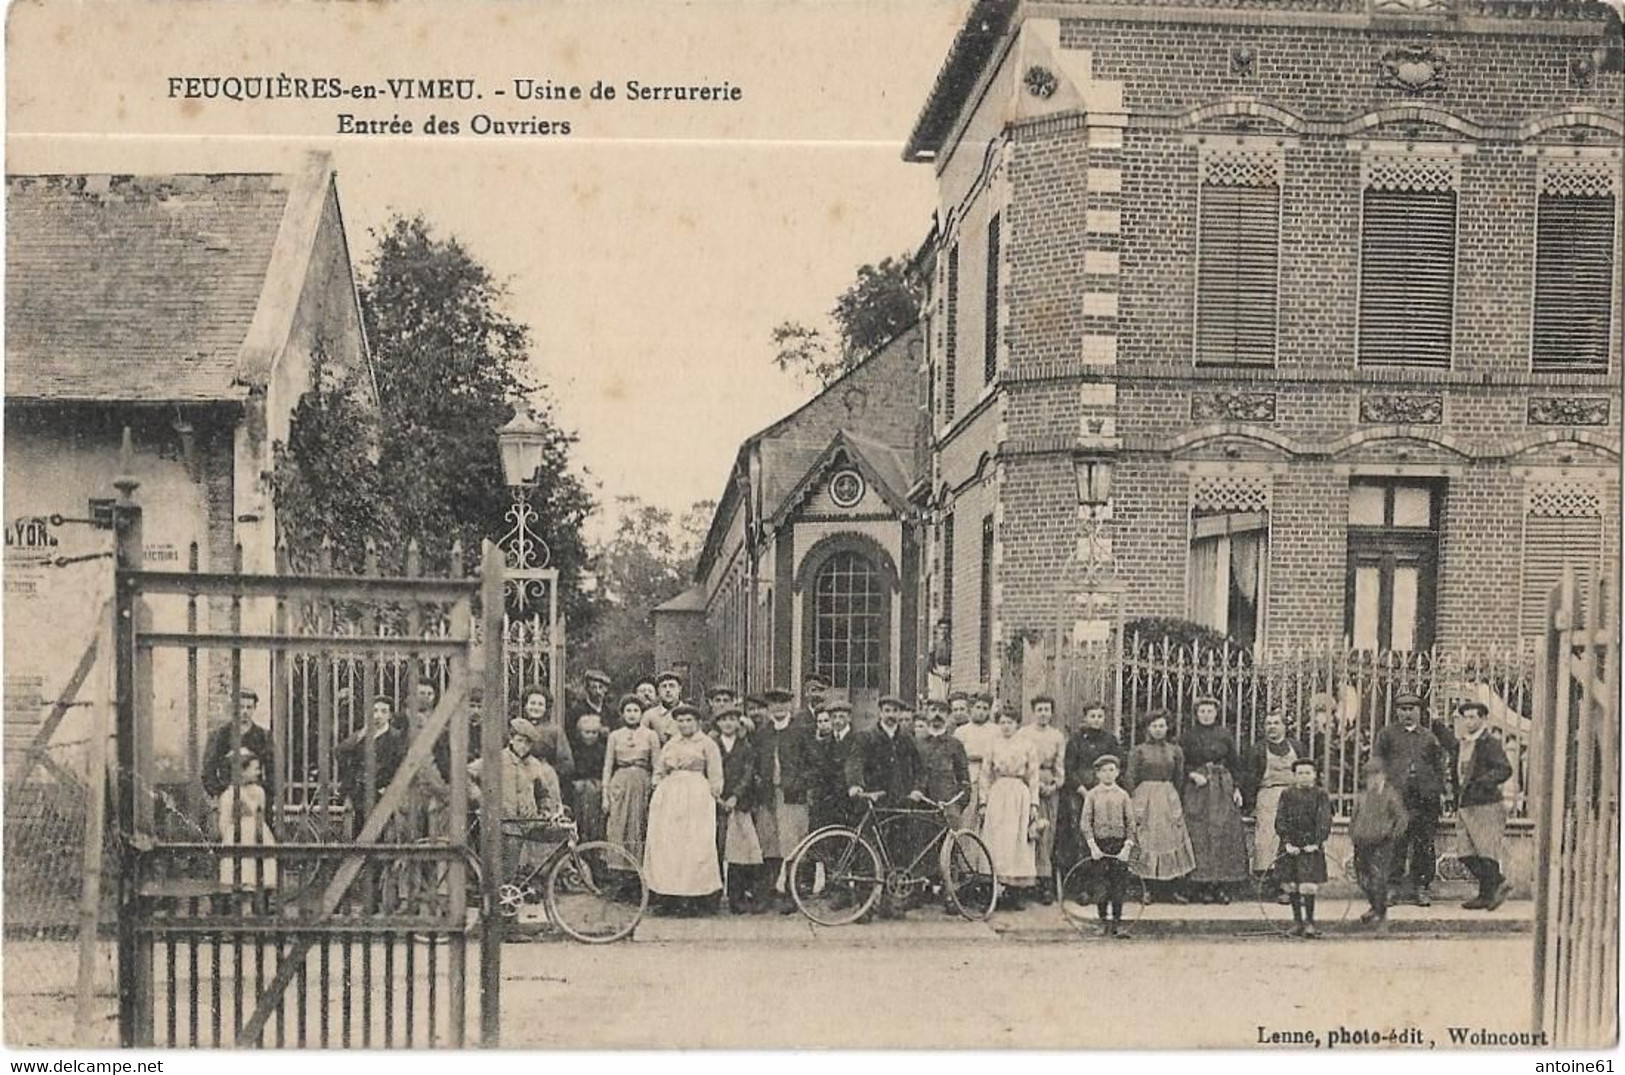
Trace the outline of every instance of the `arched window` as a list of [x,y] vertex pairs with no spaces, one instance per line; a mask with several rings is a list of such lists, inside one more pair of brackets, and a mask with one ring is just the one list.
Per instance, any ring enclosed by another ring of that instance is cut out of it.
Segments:
[[813,585],[812,663],[814,670],[826,676],[834,688],[879,688],[883,682],[886,656],[886,624],[889,596],[885,583],[869,558],[857,551],[845,550],[832,554],[818,569]]

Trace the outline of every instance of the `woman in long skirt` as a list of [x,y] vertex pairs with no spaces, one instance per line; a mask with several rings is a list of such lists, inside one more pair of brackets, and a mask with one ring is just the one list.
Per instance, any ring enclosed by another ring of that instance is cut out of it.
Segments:
[[1246,836],[1240,807],[1243,799],[1236,780],[1240,765],[1235,740],[1219,720],[1220,706],[1215,698],[1199,698],[1195,707],[1195,725],[1187,730],[1179,742],[1184,754],[1186,778],[1180,797],[1195,860],[1195,868],[1187,877],[1190,897],[1202,903],[1230,903],[1224,885],[1248,879]]
[[1187,770],[1182,749],[1168,739],[1169,721],[1166,711],[1154,710],[1147,715],[1144,740],[1130,752],[1128,774],[1136,820],[1137,838],[1129,864],[1134,873],[1178,902],[1189,902],[1170,883],[1192,872],[1195,861],[1176,781],[1182,781]]
[[683,703],[672,711],[677,731],[661,750],[654,772],[655,791],[650,805],[649,825],[643,865],[645,880],[651,893],[673,899],[680,913],[695,913],[723,887],[716,839],[717,805],[723,785],[722,759],[716,742],[699,733],[699,710]]
[[654,765],[660,751],[659,735],[641,726],[643,711],[640,699],[634,695],[625,695],[617,708],[623,725],[611,732],[606,742],[602,781],[602,807],[607,817],[605,840],[624,847],[637,860],[643,856]]
[[998,882],[1005,887],[1007,904],[1019,908],[1022,890],[1032,888],[1037,882],[1036,835],[1035,824],[1038,818],[1039,766],[1027,743],[1016,735],[1019,724],[1016,714],[1006,711],[1000,717],[997,736],[989,740],[978,777],[982,818],[980,835],[989,848]]

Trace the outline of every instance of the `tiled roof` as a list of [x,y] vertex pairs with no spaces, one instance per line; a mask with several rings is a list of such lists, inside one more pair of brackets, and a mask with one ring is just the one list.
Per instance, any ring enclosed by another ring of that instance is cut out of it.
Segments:
[[674,597],[656,607],[653,611],[661,613],[705,612],[707,605],[707,590],[702,584],[696,584]]
[[64,175],[7,177],[7,271],[5,391],[11,399],[188,402],[240,399],[244,393],[237,381],[238,358],[259,302],[293,180],[290,176],[232,174],[148,176]]

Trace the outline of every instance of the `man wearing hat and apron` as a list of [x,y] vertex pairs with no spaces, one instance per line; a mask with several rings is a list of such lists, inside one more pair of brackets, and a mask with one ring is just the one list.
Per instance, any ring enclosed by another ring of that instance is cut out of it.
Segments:
[[1459,859],[1475,877],[1480,888],[1476,897],[1463,902],[1466,909],[1496,910],[1505,900],[1510,889],[1500,866],[1507,813],[1501,787],[1514,773],[1500,740],[1487,731],[1488,706],[1478,701],[1463,701],[1456,708],[1466,734],[1460,739],[1458,829]]
[[1396,849],[1390,876],[1398,892],[1395,902],[1409,901],[1423,907],[1432,905],[1428,889],[1436,873],[1435,835],[1445,792],[1450,783],[1447,756],[1432,730],[1422,723],[1422,700],[1415,692],[1403,691],[1393,700],[1398,719],[1382,728],[1373,745],[1372,762],[1382,767],[1390,784],[1401,792],[1410,820]]
[[[768,719],[752,737],[758,773],[754,819],[764,861],[762,899],[769,900],[787,858],[809,831],[808,797],[816,773],[813,738],[813,721],[802,723],[792,717],[792,694],[780,686],[767,690]],[[787,887],[780,911],[782,915],[796,912]]]

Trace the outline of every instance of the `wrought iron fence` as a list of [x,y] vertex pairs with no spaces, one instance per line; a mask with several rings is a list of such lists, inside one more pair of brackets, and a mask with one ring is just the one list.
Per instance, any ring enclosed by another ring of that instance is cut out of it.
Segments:
[[1276,712],[1284,718],[1289,735],[1302,741],[1319,762],[1325,786],[1340,815],[1351,807],[1376,734],[1394,718],[1394,698],[1409,690],[1423,698],[1426,716],[1452,731],[1455,704],[1472,699],[1488,706],[1490,731],[1501,737],[1515,771],[1504,792],[1514,816],[1528,815],[1528,760],[1536,666],[1534,645],[1443,648],[1411,651],[1367,651],[1326,644],[1257,657],[1248,649],[1131,635],[1098,644],[1066,647],[1057,660],[1049,651],[1050,640],[1027,642],[1018,676],[1022,707],[1039,692],[1055,695],[1064,720],[1074,725],[1087,703],[1099,701],[1115,716],[1119,736],[1130,746],[1140,738],[1143,718],[1152,710],[1167,710],[1175,737],[1191,723],[1198,698],[1218,699],[1225,723],[1244,753],[1264,734],[1265,717]]

